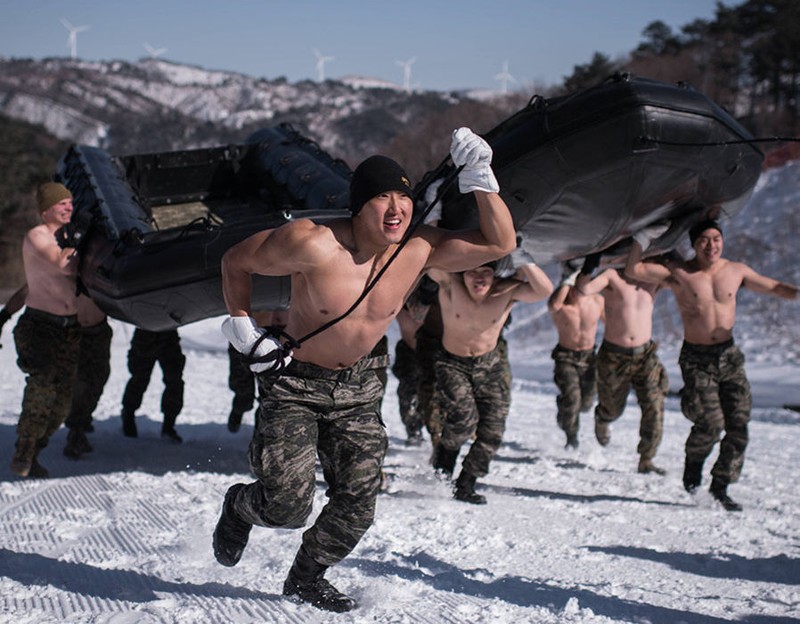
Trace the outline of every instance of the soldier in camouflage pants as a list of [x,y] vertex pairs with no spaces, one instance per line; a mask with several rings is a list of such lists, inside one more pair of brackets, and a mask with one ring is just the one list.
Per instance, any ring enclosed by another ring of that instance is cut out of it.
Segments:
[[595,419],[598,424],[608,424],[618,419],[623,413],[631,386],[635,389],[641,411],[640,438],[637,450],[642,460],[651,460],[655,455],[662,438],[663,426],[664,401],[669,388],[668,376],[656,353],[658,344],[651,340],[639,348],[626,348],[604,341],[601,345],[597,355],[597,368],[598,404],[595,410]]
[[498,341],[498,346],[488,353],[472,358],[453,355],[444,350],[435,365],[437,392],[440,409],[444,417],[441,445],[445,449],[457,452],[464,443],[475,434],[475,439],[462,463],[462,470],[478,478],[488,475],[490,462],[500,447],[510,406],[511,394],[505,350]]
[[552,351],[551,356],[554,361],[554,381],[559,391],[556,401],[558,410],[557,417],[558,426],[566,433],[568,439],[576,438],[579,428],[579,414],[590,409],[595,399],[597,387],[596,378],[596,355],[594,349],[580,351],[568,349],[558,344]]
[[312,526],[303,534],[303,548],[314,560],[327,567],[336,564],[349,554],[372,523],[381,479],[381,467],[387,448],[387,437],[380,413],[380,404],[385,390],[381,375],[388,363],[388,356],[366,357],[349,369],[331,370],[294,359],[280,376],[264,373],[257,375],[261,403],[249,452],[250,466],[258,481],[241,487],[234,498],[233,509],[244,522],[265,527],[296,528],[302,527],[311,512],[316,488],[315,461],[318,453],[328,488],[328,501]]
[[48,443],[49,439],[60,427],[68,417],[76,374],[79,350],[80,328],[76,315],[60,316],[28,307],[21,316],[13,331],[18,359],[18,366],[27,376],[22,403],[22,409],[17,428],[17,448],[15,457],[34,457],[29,475],[35,477],[48,477],[47,471],[37,461],[38,454]]
[[713,479],[725,485],[738,481],[743,465],[745,452],[748,442],[748,424],[750,419],[751,401],[750,386],[745,374],[744,356],[731,340],[715,345],[697,345],[684,342],[679,358],[684,384],[681,394],[681,406],[684,416],[694,424],[685,444],[686,462],[699,474],[706,459],[710,454],[724,431],[725,435],[721,442],[719,456],[711,471]]

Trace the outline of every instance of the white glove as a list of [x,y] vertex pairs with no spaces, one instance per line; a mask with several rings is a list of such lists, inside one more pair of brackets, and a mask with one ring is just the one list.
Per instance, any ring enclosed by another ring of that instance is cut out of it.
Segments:
[[492,150],[487,142],[468,128],[462,127],[453,132],[450,150],[451,157],[455,165],[464,167],[459,174],[459,189],[462,194],[477,190],[487,192],[499,192],[499,185],[491,167]]
[[580,273],[580,267],[576,267],[573,262],[563,262],[562,269],[562,273],[560,281],[560,286],[567,286],[571,287],[575,285],[577,278]]
[[[426,206],[430,206],[431,204],[436,198],[439,189],[443,183],[445,179],[438,179],[429,185],[425,193],[424,199],[426,203]],[[442,205],[441,201],[437,201],[424,220],[424,223],[428,224],[432,222],[441,220],[442,212]]]
[[531,255],[521,247],[517,247],[512,253],[499,259],[496,264],[495,272],[495,276],[501,278],[508,278],[514,276],[519,268],[524,265],[535,264]]
[[633,235],[633,239],[640,244],[643,252],[650,246],[651,242],[655,240],[663,234],[669,229],[670,225],[669,221],[661,222],[647,226],[639,230]]
[[[223,321],[221,328],[222,333],[235,349],[248,357],[253,346],[266,331],[262,328],[258,327],[254,319],[248,316],[230,316]],[[275,353],[276,360],[254,363],[249,366],[252,371],[258,373],[269,370],[276,370],[289,364],[291,360],[291,353],[284,357],[281,366],[279,354]],[[278,350],[282,347],[279,342],[269,336],[261,341],[252,357],[264,357]]]

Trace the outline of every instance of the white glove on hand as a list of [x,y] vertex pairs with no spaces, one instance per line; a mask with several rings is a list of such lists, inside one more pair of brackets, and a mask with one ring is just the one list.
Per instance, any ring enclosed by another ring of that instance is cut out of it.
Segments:
[[[445,179],[438,179],[429,185],[425,192],[424,199],[426,203],[426,206],[430,206],[431,204],[436,198],[439,189],[443,183]],[[442,212],[442,205],[441,201],[437,201],[424,220],[425,224],[441,220]]]
[[575,266],[574,261],[567,261],[562,264],[562,274],[560,280],[559,286],[566,286],[573,287],[580,273],[580,266]]
[[633,235],[633,239],[640,244],[643,252],[650,246],[651,242],[658,238],[668,230],[670,226],[669,220],[665,222],[661,222],[647,226],[638,231]]
[[[258,327],[254,319],[248,316],[230,316],[223,321],[221,328],[222,333],[236,350],[245,355],[249,355],[253,346],[266,331],[262,328]],[[260,342],[252,357],[263,357],[278,350],[281,346],[279,342],[272,338],[266,338]],[[254,363],[249,366],[252,371],[258,373],[269,370],[276,370],[281,366],[279,358],[271,361]],[[288,365],[291,360],[291,353],[283,358],[283,366]]]
[[453,132],[450,150],[451,157],[455,165],[464,167],[459,174],[459,189],[462,194],[477,190],[487,192],[499,192],[499,185],[491,167],[492,149],[486,141],[466,127],[462,127]]

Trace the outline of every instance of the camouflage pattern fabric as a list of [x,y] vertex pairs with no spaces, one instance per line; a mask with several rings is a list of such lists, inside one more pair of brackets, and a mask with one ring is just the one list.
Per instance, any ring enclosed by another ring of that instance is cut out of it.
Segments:
[[443,420],[441,446],[451,451],[459,448],[474,435],[474,440],[462,463],[463,470],[476,477],[484,477],[488,472],[490,463],[501,443],[510,406],[510,386],[507,373],[507,358],[503,357],[503,347],[496,347],[492,352],[476,357],[460,357],[443,350],[440,359],[435,363],[436,383],[436,392]]
[[420,383],[420,371],[416,352],[404,340],[399,339],[395,346],[395,357],[392,372],[398,381],[397,392],[401,421],[405,427],[407,435],[411,436],[420,432],[422,428],[422,419],[418,410],[418,387]]
[[665,369],[656,354],[658,345],[651,340],[641,352],[629,353],[604,341],[599,348],[596,360],[597,374],[598,404],[595,410],[595,419],[600,422],[611,423],[620,417],[624,410],[631,387],[635,390],[641,412],[640,439],[637,450],[642,459],[651,459],[655,456],[663,434],[664,401],[669,388],[669,380]]
[[65,424],[68,428],[84,432],[92,423],[92,414],[96,408],[110,374],[110,348],[113,332],[106,319],[94,326],[82,327],[80,331],[80,342],[77,375],[72,398],[71,410]]
[[560,392],[556,399],[557,407],[557,424],[568,436],[577,435],[579,428],[579,414],[590,409],[594,401],[597,391],[596,356],[594,349],[579,351],[567,349],[558,344],[552,351],[551,356],[554,361],[554,382]]
[[232,411],[237,413],[242,414],[252,409],[255,398],[255,394],[256,382],[254,373],[250,368],[244,355],[237,351],[233,346],[228,344],[229,368],[228,386],[234,394],[232,405]]
[[182,377],[185,364],[185,359],[180,346],[180,339],[177,330],[153,332],[137,328],[134,333],[128,355],[128,368],[132,376],[126,386],[122,400],[123,409],[132,413],[140,407],[144,393],[147,388],[156,361],[161,368],[164,387],[161,402],[161,407],[165,424],[174,424],[175,419],[183,407],[183,399],[184,383]]
[[76,375],[79,351],[80,329],[76,317],[59,317],[35,309],[27,308],[20,318],[13,332],[17,352],[19,368],[27,375],[20,416],[17,427],[18,439],[36,440],[37,448],[45,447],[50,436],[56,432],[68,417]]
[[435,363],[441,358],[443,350],[441,341],[441,337],[430,332],[424,326],[416,332],[417,345],[416,352],[420,382],[418,386],[417,408],[420,418],[431,436],[434,447],[441,436],[442,428],[442,423],[440,418],[438,401],[434,400],[436,383],[435,370]]
[[311,512],[316,488],[315,464],[318,455],[328,488],[326,493],[328,500],[313,524],[303,535],[303,544],[311,557],[324,566],[335,565],[350,553],[373,522],[377,497],[381,481],[381,468],[388,444],[387,436],[380,414],[380,404],[385,389],[378,373],[388,365],[388,356],[363,359],[349,369],[332,370],[293,360],[280,375],[258,374],[260,405],[249,453],[251,470],[258,480],[241,489],[234,502],[235,511],[243,520],[258,526],[288,528],[302,527]]
[[684,342],[679,359],[684,385],[681,394],[681,405],[683,413],[693,424],[685,445],[686,461],[702,464],[710,454],[724,431],[725,435],[721,442],[719,456],[710,472],[715,479],[724,484],[735,483],[741,474],[747,445],[749,440],[748,427],[752,402],[749,383],[745,374],[745,357],[732,340],[724,344],[711,346],[695,345]]

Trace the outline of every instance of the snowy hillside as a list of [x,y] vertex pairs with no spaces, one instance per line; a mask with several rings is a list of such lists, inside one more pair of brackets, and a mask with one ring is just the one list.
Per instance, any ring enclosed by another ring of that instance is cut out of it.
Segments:
[[[24,380],[15,363],[11,320],[2,331],[0,357],[0,621],[18,624],[65,623],[341,623],[593,623],[786,624],[800,621],[800,503],[795,471],[800,459],[800,414],[779,407],[789,400],[800,403],[796,338],[797,301],[782,309],[783,326],[762,331],[758,303],[742,307],[737,336],[745,352],[755,397],[750,444],[741,481],[729,490],[745,509],[736,515],[720,509],[705,490],[692,497],[682,489],[683,446],[689,427],[675,398],[668,397],[664,439],[655,461],[669,471],[665,477],[636,474],[639,413],[634,400],[612,428],[612,442],[603,449],[594,440],[591,415],[583,415],[579,450],[567,451],[555,420],[555,389],[551,381],[553,334],[539,303],[517,312],[509,341],[515,381],[505,441],[479,489],[489,503],[479,508],[453,500],[448,485],[434,477],[428,462],[429,447],[406,448],[397,408],[395,379],[391,376],[383,409],[391,443],[385,466],[390,486],[379,498],[376,522],[352,554],[326,576],[361,603],[352,614],[334,615],[284,600],[279,593],[302,533],[255,528],[241,563],[224,569],[212,558],[211,537],[227,487],[250,479],[245,455],[254,415],[248,413],[241,431],[231,435],[225,426],[230,404],[225,346],[215,319],[180,328],[187,359],[185,406],[176,426],[186,442],[177,446],[160,439],[160,377],[155,373],[138,418],[139,439],[122,436],[119,413],[131,327],[114,321],[111,377],[95,415],[94,452],[77,462],[62,456],[66,433],[60,429],[40,457],[54,477],[43,481],[17,479],[8,471]],[[798,163],[767,174],[749,209],[748,234],[771,249],[752,263],[766,273],[797,282],[797,261],[780,221],[797,206]],[[676,389],[678,340],[662,340],[662,356]],[[734,253],[732,238],[741,225],[726,227],[726,252]],[[315,512],[325,503],[320,473]],[[532,336],[520,329],[541,324],[541,331]]]

